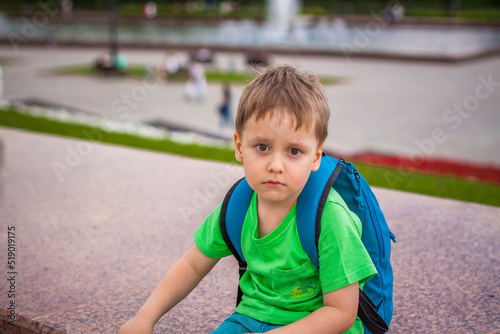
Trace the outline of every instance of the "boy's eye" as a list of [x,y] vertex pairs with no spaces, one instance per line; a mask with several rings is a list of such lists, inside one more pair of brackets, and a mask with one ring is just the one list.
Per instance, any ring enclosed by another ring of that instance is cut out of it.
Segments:
[[301,154],[303,152],[299,149],[295,148],[291,148],[290,150],[289,148],[289,154],[293,155],[291,156],[296,156]]
[[256,146],[257,150],[262,152],[267,151],[268,151],[268,146],[264,144],[257,144]]

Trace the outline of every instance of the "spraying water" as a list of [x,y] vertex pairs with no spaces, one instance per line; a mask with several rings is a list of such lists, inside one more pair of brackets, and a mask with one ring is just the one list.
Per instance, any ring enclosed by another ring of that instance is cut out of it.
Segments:
[[292,24],[294,20],[299,14],[300,6],[299,0],[267,0],[268,12],[268,22],[273,25],[284,31],[288,31]]

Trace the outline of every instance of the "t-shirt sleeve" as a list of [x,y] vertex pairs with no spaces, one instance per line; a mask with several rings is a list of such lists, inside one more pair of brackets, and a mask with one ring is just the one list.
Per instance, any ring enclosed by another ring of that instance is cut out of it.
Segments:
[[372,261],[361,240],[361,223],[358,217],[350,210],[337,192],[333,188],[329,195],[323,212],[321,224],[321,231],[319,243],[320,279],[323,293],[334,291],[353,283],[358,282],[362,284],[375,275],[377,271]]
[[231,252],[224,241],[220,227],[219,220],[222,204],[219,204],[198,229],[194,233],[194,240],[196,245],[205,256],[212,258],[220,258],[231,255]]

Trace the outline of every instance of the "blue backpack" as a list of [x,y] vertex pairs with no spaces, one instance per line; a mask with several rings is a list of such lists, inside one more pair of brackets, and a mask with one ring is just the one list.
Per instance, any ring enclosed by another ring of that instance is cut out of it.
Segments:
[[[326,200],[332,186],[339,193],[351,211],[358,216],[362,224],[362,241],[370,256],[377,270],[378,274],[365,283],[360,293],[358,314],[365,327],[365,333],[381,334],[386,332],[392,318],[393,308],[393,274],[390,261],[391,239],[395,242],[395,236],[389,229],[387,223],[376,199],[368,184],[352,164],[347,162],[323,155],[319,169],[311,174],[297,201],[296,214],[298,232],[301,243],[305,251],[314,265],[319,269],[318,243],[321,230],[321,217]],[[253,191],[249,186],[246,180],[242,178],[229,190],[224,199],[221,210],[220,219],[220,226],[224,240],[239,263],[240,279],[246,269],[246,263],[241,248],[241,232]],[[238,289],[237,305],[241,300],[243,291]]]

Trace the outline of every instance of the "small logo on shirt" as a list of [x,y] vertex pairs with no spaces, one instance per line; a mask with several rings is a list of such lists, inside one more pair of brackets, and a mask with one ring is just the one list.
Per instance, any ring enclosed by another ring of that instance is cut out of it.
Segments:
[[290,290],[281,294],[286,298],[288,298],[293,300],[305,297],[306,296],[313,296],[317,289],[317,280],[313,278],[303,278],[290,282]]

